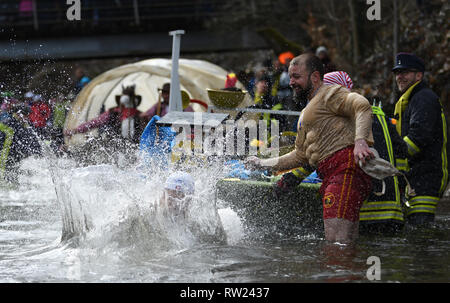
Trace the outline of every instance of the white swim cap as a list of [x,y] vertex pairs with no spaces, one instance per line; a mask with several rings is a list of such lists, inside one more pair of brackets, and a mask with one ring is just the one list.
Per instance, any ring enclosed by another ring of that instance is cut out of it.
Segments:
[[195,181],[191,175],[187,173],[183,172],[175,172],[170,175],[166,180],[164,188],[167,189],[173,190],[180,191],[186,194],[194,194],[195,188]]

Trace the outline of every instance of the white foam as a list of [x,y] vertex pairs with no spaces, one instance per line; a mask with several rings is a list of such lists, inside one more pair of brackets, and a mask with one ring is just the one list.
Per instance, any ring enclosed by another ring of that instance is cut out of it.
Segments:
[[218,210],[219,215],[221,219],[223,227],[227,235],[227,240],[229,245],[234,245],[238,243],[243,239],[244,235],[244,230],[243,225],[241,220],[235,211],[234,211],[230,207],[224,208]]

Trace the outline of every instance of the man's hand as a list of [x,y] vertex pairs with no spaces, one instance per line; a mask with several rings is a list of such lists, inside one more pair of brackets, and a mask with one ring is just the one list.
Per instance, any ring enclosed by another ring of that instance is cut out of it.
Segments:
[[366,165],[365,164],[366,159],[370,159],[375,158],[375,156],[368,146],[366,141],[363,139],[359,139],[355,141],[354,154],[355,163],[359,164],[360,160],[362,165]]

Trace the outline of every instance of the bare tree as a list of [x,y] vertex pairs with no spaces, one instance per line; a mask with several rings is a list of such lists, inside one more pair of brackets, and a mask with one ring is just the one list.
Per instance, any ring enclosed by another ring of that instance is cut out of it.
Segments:
[[352,32],[352,53],[353,57],[352,61],[354,70],[359,61],[359,54],[360,52],[359,47],[359,43],[358,32],[356,16],[355,12],[355,8],[353,0],[348,0],[348,2],[350,13],[350,17]]
[[[393,0],[393,60],[395,63],[395,57],[398,52],[398,4],[397,0]],[[392,85],[391,104],[395,103],[396,98],[395,89],[396,89],[396,85],[395,81],[392,81]]]

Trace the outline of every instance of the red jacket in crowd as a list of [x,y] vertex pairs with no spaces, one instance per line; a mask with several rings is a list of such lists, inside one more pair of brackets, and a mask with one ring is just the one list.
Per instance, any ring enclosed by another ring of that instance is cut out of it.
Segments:
[[51,113],[51,109],[49,105],[44,102],[40,101],[32,104],[30,108],[31,111],[29,115],[29,119],[33,126],[37,128],[41,128],[46,126],[47,121],[50,117]]

